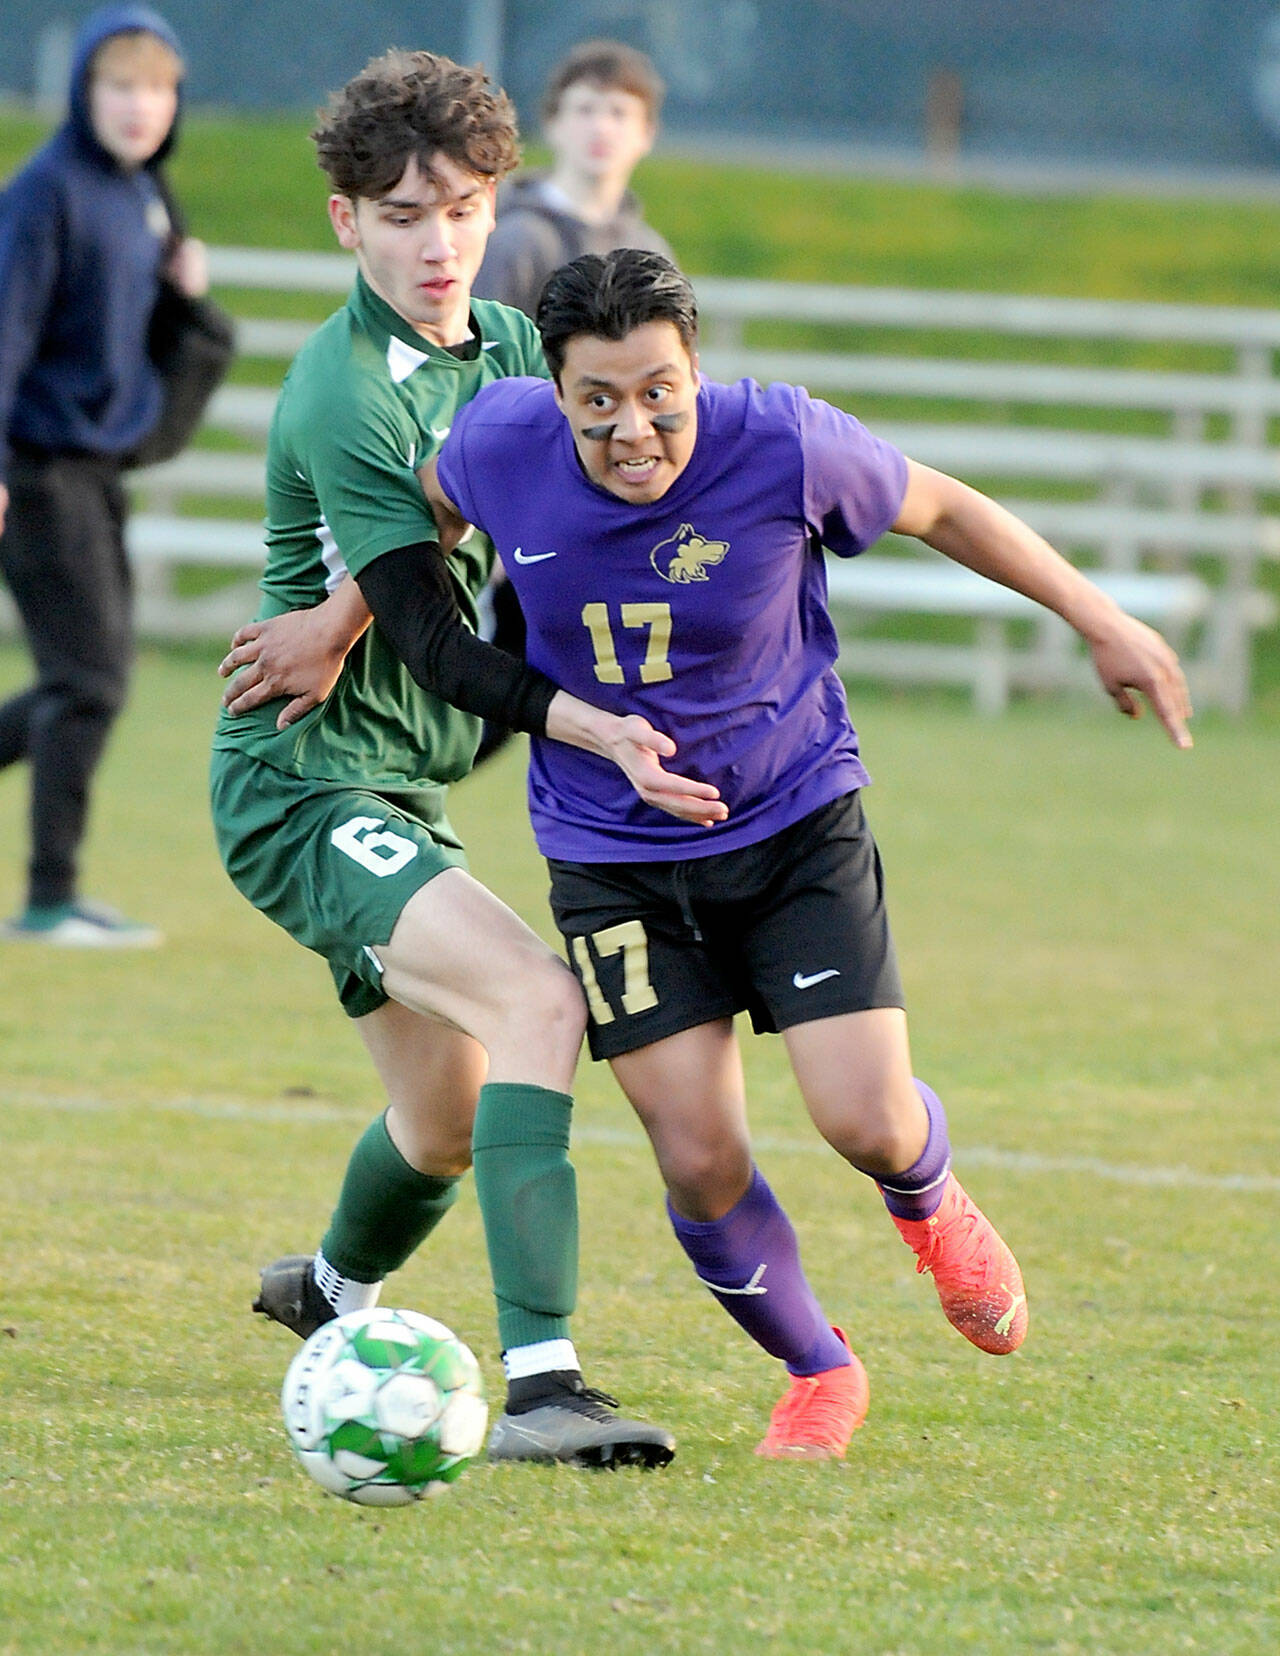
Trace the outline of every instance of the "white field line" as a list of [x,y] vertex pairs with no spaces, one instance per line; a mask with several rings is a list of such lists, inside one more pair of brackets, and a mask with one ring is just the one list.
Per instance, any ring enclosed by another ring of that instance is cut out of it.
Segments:
[[[1209,1173],[1186,1167],[1152,1167],[1078,1156],[1057,1157],[985,1146],[963,1146],[957,1159],[965,1166],[989,1166],[1017,1174],[1082,1176],[1133,1187],[1280,1194],[1280,1176],[1266,1173]],[[142,1104],[93,1097],[11,1093],[5,1102],[21,1107],[88,1114],[123,1113],[139,1109],[213,1119],[238,1120],[268,1124],[365,1123],[372,1111],[300,1098],[279,1103],[187,1097]],[[642,1149],[647,1142],[640,1130],[581,1123],[574,1128],[574,1142],[590,1145]],[[758,1150],[778,1154],[831,1154],[826,1145],[817,1136],[801,1139],[763,1135],[752,1140]]]

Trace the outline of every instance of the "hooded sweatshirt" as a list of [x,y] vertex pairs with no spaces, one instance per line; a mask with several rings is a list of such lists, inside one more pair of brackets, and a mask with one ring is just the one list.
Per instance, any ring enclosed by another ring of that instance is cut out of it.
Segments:
[[177,121],[155,155],[141,169],[125,169],[95,138],[89,112],[89,63],[97,48],[114,35],[141,29],[155,35],[180,55],[177,37],[164,19],[143,5],[120,5],[98,10],[85,22],[75,44],[67,118],[48,141],[21,167],[0,196],[0,482],[6,482],[13,446],[43,454],[121,455],[134,447],[154,426],[161,408],[161,384],[147,352],[148,331],[171,230],[166,193],[156,171],[172,149]]
[[604,254],[626,246],[673,256],[666,240],[644,220],[639,200],[628,190],[612,220],[592,225],[575,214],[567,200],[550,187],[546,173],[524,173],[501,188],[497,201],[497,225],[491,236],[473,291],[476,297],[489,298],[517,307],[533,317],[546,278],[558,267],[586,253]]

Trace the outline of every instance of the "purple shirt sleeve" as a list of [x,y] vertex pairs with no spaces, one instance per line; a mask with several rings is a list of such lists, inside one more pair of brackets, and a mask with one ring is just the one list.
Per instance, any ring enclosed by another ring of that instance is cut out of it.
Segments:
[[468,522],[476,523],[476,505],[467,483],[464,453],[467,431],[467,415],[472,405],[468,404],[456,412],[450,432],[436,455],[437,475],[445,494]]
[[839,556],[852,556],[865,550],[890,528],[899,513],[907,484],[907,458],[892,444],[871,434],[856,418],[800,390],[797,395],[797,413],[804,467],[804,506],[806,518],[826,548]]

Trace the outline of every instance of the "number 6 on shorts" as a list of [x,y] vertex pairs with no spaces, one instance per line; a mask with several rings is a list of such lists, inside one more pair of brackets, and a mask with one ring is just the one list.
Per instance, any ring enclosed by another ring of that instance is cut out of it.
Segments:
[[330,838],[333,846],[379,878],[398,873],[417,853],[418,847],[415,842],[387,829],[385,822],[373,817],[359,816],[349,820],[332,831]]

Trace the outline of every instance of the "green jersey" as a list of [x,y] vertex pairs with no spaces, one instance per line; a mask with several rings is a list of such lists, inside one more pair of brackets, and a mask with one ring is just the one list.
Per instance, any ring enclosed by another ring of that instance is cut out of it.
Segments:
[[[357,577],[375,558],[394,549],[438,538],[416,473],[445,440],[457,410],[490,380],[512,375],[547,374],[537,334],[524,314],[493,302],[473,301],[471,346],[449,350],[428,343],[359,277],[347,303],[310,338],[294,360],[278,398],[267,447],[266,557],[261,617],[318,604],[350,573]],[[374,624],[354,647],[327,701],[283,732],[274,729],[278,703],[235,717],[221,715],[213,746],[244,752],[294,776],[379,790],[435,789],[468,773],[478,741],[480,722],[419,688]],[[475,599],[492,567],[493,546],[474,531],[448,560],[463,617],[475,625]]]

